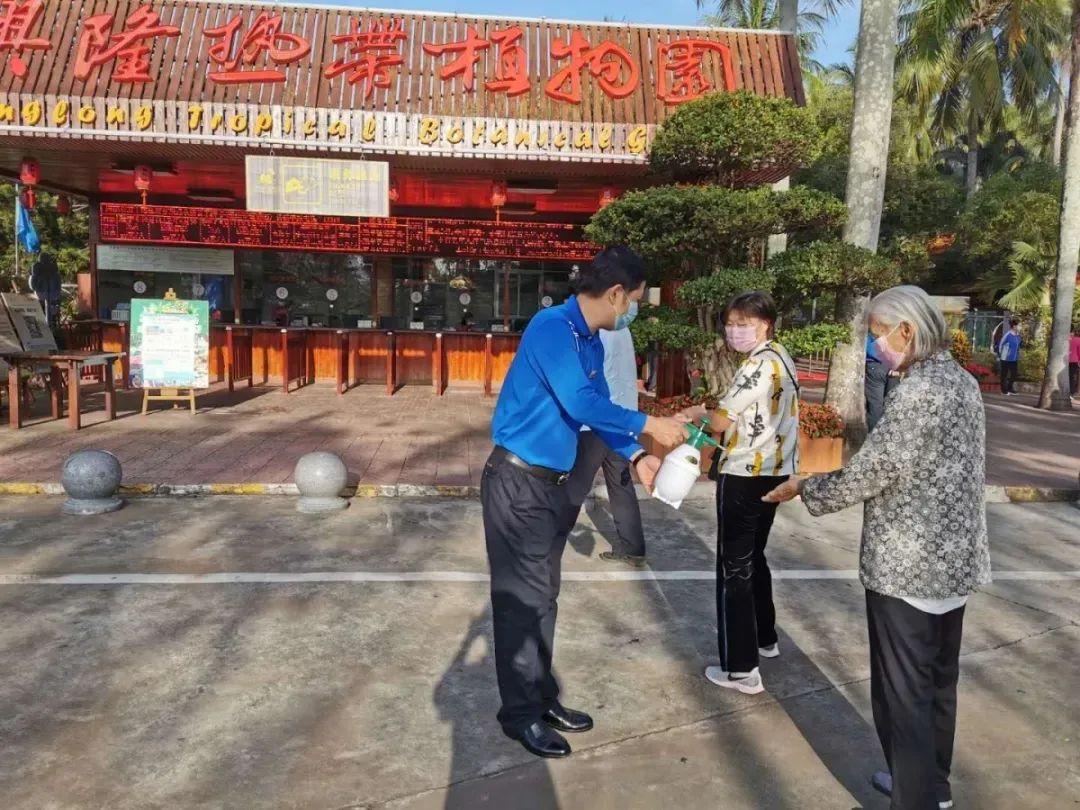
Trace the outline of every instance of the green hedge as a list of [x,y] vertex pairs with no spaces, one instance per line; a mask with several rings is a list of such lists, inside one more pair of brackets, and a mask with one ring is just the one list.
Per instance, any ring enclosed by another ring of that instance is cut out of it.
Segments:
[[837,344],[850,340],[850,326],[846,324],[819,323],[788,330],[782,330],[777,334],[777,339],[787,350],[793,358],[806,357],[826,351],[831,352]]

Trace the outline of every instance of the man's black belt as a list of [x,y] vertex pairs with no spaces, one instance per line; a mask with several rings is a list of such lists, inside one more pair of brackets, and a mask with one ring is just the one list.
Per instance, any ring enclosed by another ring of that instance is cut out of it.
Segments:
[[569,473],[541,466],[531,464],[501,446],[496,446],[493,451],[493,456],[496,460],[505,461],[536,477],[559,486],[564,485],[569,478]]

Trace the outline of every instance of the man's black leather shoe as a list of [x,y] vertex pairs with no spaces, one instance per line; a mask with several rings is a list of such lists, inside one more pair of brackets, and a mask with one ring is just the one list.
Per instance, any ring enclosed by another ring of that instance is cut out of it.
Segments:
[[584,732],[593,729],[593,719],[586,713],[569,709],[557,702],[543,715],[542,720],[551,727],[563,732]]
[[518,741],[531,753],[537,756],[547,758],[563,758],[569,756],[573,750],[563,736],[542,722],[535,722],[523,730],[517,737]]

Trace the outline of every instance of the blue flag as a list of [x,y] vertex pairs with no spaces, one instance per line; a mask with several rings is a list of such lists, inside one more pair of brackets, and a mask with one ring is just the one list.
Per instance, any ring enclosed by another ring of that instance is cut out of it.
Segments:
[[39,253],[41,246],[38,234],[28,211],[23,206],[21,200],[17,195],[16,200],[16,238],[27,253]]

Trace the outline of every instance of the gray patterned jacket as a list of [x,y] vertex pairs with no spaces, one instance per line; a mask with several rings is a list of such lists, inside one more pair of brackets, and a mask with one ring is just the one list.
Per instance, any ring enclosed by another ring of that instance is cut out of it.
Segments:
[[985,416],[977,382],[945,350],[911,366],[906,376],[887,401],[883,417],[858,453],[841,470],[806,480],[802,500],[813,516],[833,512],[866,501],[860,556],[860,578],[865,588],[888,596],[939,599],[966,595],[991,580],[985,505]]

